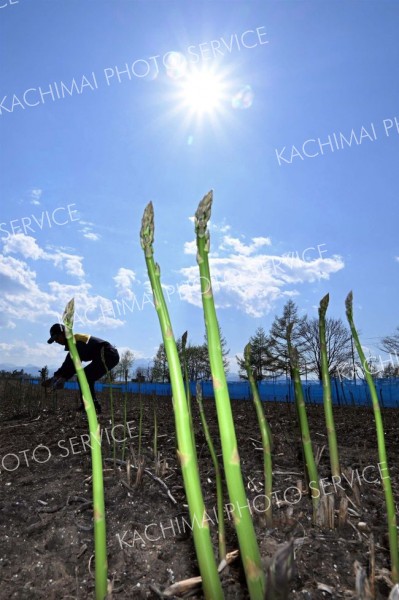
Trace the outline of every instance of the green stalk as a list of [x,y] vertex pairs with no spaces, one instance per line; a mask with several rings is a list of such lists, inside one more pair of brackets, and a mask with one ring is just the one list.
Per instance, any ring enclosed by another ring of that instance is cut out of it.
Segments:
[[332,403],[331,383],[329,373],[326,340],[326,328],[325,317],[329,302],[329,293],[320,300],[319,311],[319,334],[320,342],[321,364],[323,392],[323,401],[329,448],[331,470],[332,476],[340,476],[340,468],[336,434]]
[[188,332],[186,331],[182,336],[182,360],[184,376],[185,387],[187,400],[188,410],[191,427],[193,441],[193,445],[196,452],[195,437],[193,424],[192,417],[192,401],[190,387],[190,383],[188,373],[187,359],[186,348],[187,338]]
[[380,407],[376,390],[372,377],[367,367],[367,361],[362,348],[353,318],[353,295],[351,291],[346,298],[346,314],[358,354],[362,364],[372,400],[377,437],[379,461],[379,465],[384,492],[387,512],[388,530],[391,564],[391,573],[393,584],[399,583],[399,561],[398,538],[394,498],[393,498],[391,482],[388,467],[383,424]]
[[[116,443],[114,435],[114,414],[113,399],[111,379],[110,373],[106,364],[105,359],[104,350],[104,346],[101,349],[101,359],[106,370],[108,385],[109,383],[110,396],[111,418],[112,429],[113,445],[113,459],[114,469],[116,469]],[[123,460],[123,455],[122,458]]]
[[320,492],[318,472],[313,452],[310,434],[302,385],[300,377],[300,373],[298,364],[299,360],[297,349],[292,346],[291,340],[292,322],[287,328],[287,341],[291,373],[294,383],[294,388],[297,411],[300,426],[303,450],[306,467],[309,479],[309,484],[313,507],[313,515],[315,521],[320,497]]
[[184,385],[179,358],[173,333],[170,319],[160,280],[160,267],[155,264],[153,256],[154,222],[153,207],[151,201],[145,209],[143,217],[140,237],[154,298],[154,302],[159,320],[170,372],[177,439],[178,453],[182,471],[183,479],[192,525],[194,543],[201,575],[204,594],[207,600],[223,600],[223,594],[213,550],[208,522],[205,518],[206,514],[192,434]]
[[90,443],[91,449],[93,493],[94,528],[95,563],[95,588],[96,600],[104,600],[107,595],[107,561],[106,538],[105,510],[103,476],[100,429],[93,401],[84,370],[81,363],[73,335],[74,305],[73,297],[66,306],[63,316],[63,322],[65,326],[65,333],[71,357],[73,361],[82,393],[82,397],[88,420],[91,441],[96,443]]
[[182,336],[182,359],[184,375],[186,394],[188,406],[188,411],[190,416],[190,420],[192,421],[191,400],[190,384],[188,374],[187,361],[186,350],[187,336],[188,332],[186,330]]
[[248,380],[250,384],[253,400],[256,412],[261,435],[263,451],[264,465],[264,483],[265,495],[268,501],[268,506],[265,510],[266,522],[267,527],[271,527],[273,523],[272,514],[272,468],[271,445],[271,437],[270,428],[264,414],[263,406],[259,396],[258,390],[251,366],[251,346],[249,342],[245,347],[244,354],[245,367],[247,372]]
[[215,472],[217,499],[218,533],[219,561],[221,561],[226,558],[226,550],[225,529],[224,516],[223,493],[221,474],[219,464],[206,419],[203,403],[201,386],[199,382],[196,383],[196,399],[198,404],[201,421],[205,437],[213,463]]
[[225,474],[230,502],[234,508],[233,518],[237,533],[240,550],[248,588],[251,600],[263,600],[265,592],[265,576],[262,569],[262,565],[249,505],[247,499],[242,475],[232,412],[224,368],[219,329],[213,297],[208,257],[209,249],[209,234],[207,227],[211,212],[212,198],[212,190],[200,202],[195,215],[195,228],[197,239],[197,260],[199,267],[203,308],[207,335],[209,356],[217,411]]
[[127,422],[127,393],[128,387],[127,376],[128,372],[126,369],[125,374],[125,387],[124,394],[123,415],[123,442],[121,456],[122,456],[122,460],[124,460],[126,449],[126,444],[127,436],[126,438]]

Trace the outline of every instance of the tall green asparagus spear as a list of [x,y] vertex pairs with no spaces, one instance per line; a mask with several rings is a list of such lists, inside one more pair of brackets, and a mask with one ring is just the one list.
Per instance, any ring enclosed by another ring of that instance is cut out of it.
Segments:
[[290,366],[291,374],[294,384],[295,398],[301,433],[302,443],[307,472],[309,477],[309,484],[311,489],[311,493],[313,508],[313,516],[315,521],[320,497],[319,478],[317,468],[313,452],[304,398],[299,368],[299,358],[297,349],[292,346],[291,337],[293,324],[291,322],[287,328],[287,339],[288,351],[290,359]]
[[266,523],[268,527],[272,527],[272,466],[270,429],[266,420],[262,404],[251,366],[251,344],[249,343],[245,346],[244,353],[245,368],[247,372],[248,380],[250,384],[253,401],[257,415],[262,441],[264,461],[264,484],[265,494],[268,504],[265,509]]
[[398,539],[397,527],[395,511],[395,506],[392,489],[387,460],[383,423],[377,394],[373,380],[368,368],[367,360],[364,354],[354,322],[353,315],[353,295],[351,291],[346,298],[346,314],[358,354],[361,361],[371,396],[374,414],[376,428],[379,459],[379,464],[385,497],[387,513],[389,545],[390,546],[391,570],[392,580],[394,584],[399,583],[399,562]]
[[[109,387],[110,395],[111,422],[112,432],[114,432],[114,412],[113,397],[111,377],[110,372],[106,364],[105,357],[105,351],[103,346],[100,353],[102,362],[104,367],[106,371],[107,378],[107,382]],[[113,441],[113,460],[114,468],[116,471],[116,441],[114,435],[112,435]],[[124,460],[124,452],[122,452],[122,460]],[[126,434],[124,431],[124,441],[126,438]]]
[[216,453],[209,430],[205,414],[202,397],[202,392],[200,383],[196,382],[196,399],[199,407],[200,417],[205,436],[211,456],[214,467],[215,473],[217,497],[218,532],[219,560],[221,562],[226,556],[225,524],[224,519],[223,489],[220,469]]
[[326,340],[326,322],[325,317],[329,302],[329,294],[326,294],[320,302],[319,309],[319,334],[320,342],[321,364],[323,392],[323,401],[329,448],[331,470],[332,476],[339,476],[340,472],[339,456],[338,451],[336,433],[332,405],[332,400],[331,385],[328,366],[328,362]]
[[236,436],[223,362],[219,330],[213,297],[208,257],[209,249],[209,234],[207,227],[211,212],[212,198],[212,190],[200,202],[195,215],[195,227],[197,243],[197,261],[199,266],[203,307],[208,343],[208,348],[217,412],[226,480],[230,502],[234,509],[233,516],[238,538],[247,584],[251,600],[263,600],[265,589],[265,576],[262,569],[260,554],[242,476]]
[[78,353],[73,334],[74,308],[74,299],[70,299],[66,307],[63,316],[63,320],[65,327],[65,333],[71,357],[73,361],[82,393],[83,401],[88,420],[91,443],[93,495],[94,525],[95,565],[95,586],[96,600],[105,600],[107,593],[107,563],[106,540],[105,507],[102,462],[100,428],[90,390]]
[[183,369],[184,379],[185,384],[186,394],[188,405],[188,409],[191,419],[191,399],[190,384],[188,372],[186,347],[188,333],[189,332],[185,331],[182,336],[181,341],[181,345]]
[[163,294],[160,279],[160,267],[154,262],[153,253],[154,227],[154,213],[151,201],[144,210],[141,229],[141,245],[144,251],[146,263],[154,298],[154,302],[159,320],[170,371],[177,438],[178,452],[192,525],[194,542],[202,580],[205,599],[210,600],[220,600],[224,598],[212,546],[209,527],[204,517],[206,513],[203,499],[192,433],[180,363],[167,306]]
[[188,410],[191,427],[192,434],[193,438],[193,445],[196,451],[195,443],[193,423],[192,422],[192,410],[191,401],[192,403],[190,388],[190,384],[188,372],[187,357],[186,348],[188,332],[185,331],[182,336],[181,341],[181,354],[182,358],[183,370],[184,379]]

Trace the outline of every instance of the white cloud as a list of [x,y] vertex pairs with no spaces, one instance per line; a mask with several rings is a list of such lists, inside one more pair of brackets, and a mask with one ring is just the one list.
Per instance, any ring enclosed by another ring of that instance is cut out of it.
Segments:
[[55,281],[49,283],[50,289],[57,303],[58,309],[58,320],[61,320],[64,308],[69,300],[73,297],[75,300],[75,315],[74,322],[75,326],[80,328],[85,327],[98,327],[115,328],[123,325],[124,321],[120,319],[111,300],[100,295],[91,295],[91,286],[88,282],[75,285],[62,284]]
[[101,236],[99,234],[92,232],[88,232],[83,234],[84,237],[92,241],[97,241],[99,240]]
[[76,305],[75,322],[79,327],[98,326],[105,328],[113,328],[121,326],[124,322],[116,312],[110,300],[99,295],[93,295],[91,291],[91,285],[82,281],[75,285],[51,281],[48,285],[49,292],[41,289],[37,281],[37,275],[24,260],[18,259],[7,254],[12,252],[36,261],[43,260],[51,260],[57,266],[61,266],[69,274],[83,278],[84,274],[81,263],[82,258],[57,249],[50,253],[41,249],[32,237],[18,234],[7,239],[5,245],[5,253],[0,256],[0,328],[10,328],[15,327],[15,322],[26,320],[33,322],[48,320],[57,321],[62,319],[62,314],[68,301],[74,296]]
[[184,253],[187,254],[192,255],[196,255],[197,249],[196,240],[192,240],[194,241],[186,242],[184,244]]
[[4,254],[19,254],[24,258],[34,260],[44,260],[52,262],[55,266],[65,270],[69,274],[79,278],[83,278],[85,274],[82,266],[83,257],[65,252],[61,250],[57,249],[47,252],[38,246],[36,239],[23,233],[18,233],[5,239],[3,249]]
[[81,229],[78,230],[82,233],[83,233],[83,237],[92,241],[97,241],[101,238],[100,234],[93,232],[92,230],[95,224],[89,221],[79,220],[80,224],[85,226]]
[[0,349],[2,356],[2,361],[11,363],[18,367],[23,367],[29,364],[40,366],[61,364],[65,357],[65,353],[62,347],[55,344],[50,345],[45,342],[38,342],[30,344],[25,340],[17,340],[12,343],[0,343]]
[[[128,351],[132,352],[134,356],[134,360],[140,359],[142,358],[146,358],[146,356],[142,352],[138,350],[134,350],[133,348],[126,346],[118,346],[118,351],[120,356],[127,351]],[[132,366],[133,372],[135,369],[135,363],[134,362]]]
[[26,263],[13,257],[0,255],[0,279],[1,283],[0,304],[0,312],[3,313],[3,319],[11,320],[14,319],[27,319],[31,321],[35,321],[39,319],[44,315],[50,315],[54,317],[56,313],[51,307],[52,305],[53,297],[40,289],[36,281],[36,272],[31,270]]
[[255,237],[253,238],[252,239],[253,243],[252,245],[256,248],[261,247],[265,245],[270,246],[271,244],[271,239],[268,237]]
[[3,315],[0,315],[0,328],[7,329],[14,329],[17,327],[16,326],[15,322],[12,321]]
[[[271,311],[279,298],[299,295],[297,287],[302,284],[309,283],[322,279],[329,279],[330,276],[344,267],[343,258],[335,255],[328,258],[322,257],[326,250],[319,251],[318,255],[313,247],[313,259],[300,258],[299,253],[280,256],[261,253],[262,248],[271,244],[270,237],[253,237],[250,244],[229,235],[223,235],[221,244],[217,247],[221,256],[209,254],[209,261],[216,306],[222,308],[234,307],[251,316],[259,317]],[[179,293],[182,299],[198,307],[202,307],[199,273],[197,265],[179,270],[185,280],[179,287]],[[311,249],[307,247],[308,255]]]
[[68,274],[80,278],[84,278],[85,275],[82,263],[83,257],[75,255],[71,255],[63,252],[59,252],[52,257],[55,265],[65,269]]
[[122,297],[127,300],[134,300],[136,296],[135,295],[132,289],[132,285],[136,282],[136,276],[133,270],[121,267],[113,278],[114,279],[118,297]]
[[231,248],[239,254],[243,255],[248,256],[252,254],[259,248],[266,245],[268,246],[272,244],[270,238],[262,237],[258,237],[252,238],[252,244],[248,245],[241,242],[238,238],[234,238],[226,235],[223,239],[222,243],[219,249],[224,250],[228,250]]
[[216,231],[218,231],[221,233],[226,233],[231,230],[231,227],[228,225],[224,224],[220,225],[215,224],[211,227]]
[[37,260],[44,257],[46,253],[40,248],[34,238],[23,233],[18,233],[5,239],[3,250],[4,254],[19,254],[25,258],[30,258],[33,260]]

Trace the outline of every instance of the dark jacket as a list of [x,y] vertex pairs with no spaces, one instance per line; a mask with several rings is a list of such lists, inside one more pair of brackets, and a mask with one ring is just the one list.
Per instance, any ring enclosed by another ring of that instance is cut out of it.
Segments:
[[[115,348],[108,342],[99,338],[90,335],[75,333],[74,337],[77,349],[81,362],[94,361],[101,361],[101,350],[103,347],[105,352],[109,349]],[[54,373],[54,377],[62,377],[67,380],[71,378],[76,372],[72,359],[69,353],[61,367]],[[64,349],[69,352],[68,344],[66,344]]]

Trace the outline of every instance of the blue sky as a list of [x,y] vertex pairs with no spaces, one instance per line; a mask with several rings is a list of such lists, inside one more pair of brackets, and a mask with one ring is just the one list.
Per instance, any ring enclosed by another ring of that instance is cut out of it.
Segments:
[[329,315],[344,318],[344,298],[352,288],[355,300],[355,318],[365,346],[375,353],[379,337],[393,333],[399,322],[396,306],[399,266],[398,228],[399,86],[397,75],[399,6],[397,2],[260,1],[86,1],[2,0],[0,11],[2,54],[0,101],[1,169],[0,362],[57,366],[64,351],[46,344],[50,325],[57,321],[70,297],[76,297],[76,330],[106,338],[122,350],[130,348],[137,358],[151,359],[162,339],[151,296],[139,234],[143,209],[151,199],[155,212],[155,258],[159,264],[176,337],[188,329],[191,343],[203,342],[204,328],[194,244],[193,215],[202,196],[214,189],[211,229],[211,268],[220,324],[234,359],[259,325],[267,329],[290,297],[305,315],[316,316],[318,303],[326,292],[330,293]]

